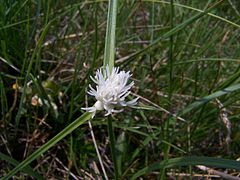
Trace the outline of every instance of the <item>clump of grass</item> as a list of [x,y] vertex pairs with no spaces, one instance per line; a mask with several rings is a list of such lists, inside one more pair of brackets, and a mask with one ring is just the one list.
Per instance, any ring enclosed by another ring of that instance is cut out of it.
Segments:
[[[196,165],[217,168],[221,172],[227,169],[235,176],[240,166],[235,160],[239,158],[239,71],[239,14],[237,1],[200,1],[184,2],[148,0],[144,1],[118,1],[116,23],[111,27],[116,36],[116,41],[110,36],[109,42],[115,42],[115,58],[113,52],[107,61],[105,46],[114,49],[105,41],[106,27],[107,23],[112,22],[111,17],[107,15],[108,3],[104,1],[65,2],[45,1],[22,1],[14,2],[4,1],[0,6],[0,80],[1,117],[0,124],[0,176],[4,176],[25,159],[34,153],[42,156],[33,159],[32,163],[27,162],[25,168],[15,175],[20,178],[33,177],[37,179],[79,179],[83,178],[94,179],[104,176],[94,145],[89,126],[85,124],[65,137],[71,131],[76,128],[75,120],[83,114],[81,107],[85,107],[86,103],[94,103],[93,99],[87,98],[86,90],[94,71],[105,63],[114,65],[133,72],[132,78],[135,82],[134,93],[141,98],[137,109],[127,109],[123,113],[114,115],[108,119],[100,113],[91,122],[96,141],[108,179],[124,179],[141,177],[146,178],[161,178],[181,176],[184,178],[190,176],[195,178],[199,173],[203,176],[209,174]],[[51,139],[59,133],[63,135],[56,144],[51,144]],[[39,151],[40,147],[46,147],[46,152]],[[69,131],[61,131],[70,126]],[[225,176],[218,172],[217,176]],[[86,113],[83,117],[88,118]]]

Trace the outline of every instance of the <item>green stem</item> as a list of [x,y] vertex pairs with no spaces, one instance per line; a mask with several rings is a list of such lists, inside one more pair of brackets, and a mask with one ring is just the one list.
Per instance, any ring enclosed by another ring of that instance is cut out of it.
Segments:
[[[172,101],[173,83],[173,42],[174,44],[173,38],[174,34],[172,34],[170,35],[169,50],[169,60],[168,64],[169,68],[169,85],[168,94],[169,104],[169,108],[170,110],[172,105]],[[172,31],[174,27],[173,26],[174,11],[173,0],[171,0],[170,3],[170,23],[171,31]],[[166,121],[164,137],[165,139],[169,139],[169,121],[170,121],[172,117],[169,116],[169,120],[167,121]],[[168,160],[169,158],[170,145],[166,144],[164,148],[164,160]],[[165,167],[162,167],[160,173],[160,179],[162,180],[166,178]]]
[[[174,37],[173,33],[170,37],[169,55],[169,99],[171,104],[172,89],[174,88],[172,88],[173,86],[172,87],[173,81],[173,42],[174,44],[173,39],[173,35]],[[173,0],[171,0],[170,5],[170,23],[171,31],[174,27],[173,28],[173,23],[174,11]]]
[[112,119],[110,118],[108,118],[108,130],[110,141],[110,145],[111,153],[114,165],[115,180],[116,178],[116,180],[120,179],[117,177],[119,177],[117,164],[116,154],[115,147],[115,139],[113,129],[112,123]]

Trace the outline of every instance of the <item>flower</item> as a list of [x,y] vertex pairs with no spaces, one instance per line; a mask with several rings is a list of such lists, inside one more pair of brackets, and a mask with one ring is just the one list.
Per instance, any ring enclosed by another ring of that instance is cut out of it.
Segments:
[[[100,111],[105,109],[108,112],[104,115],[106,116],[111,115],[109,114],[121,112],[124,110],[120,107],[124,107],[127,106],[132,107],[137,104],[138,97],[130,101],[125,102],[125,98],[131,93],[130,90],[134,84],[133,80],[131,83],[127,84],[129,79],[132,75],[129,71],[127,72],[123,71],[119,71],[119,68],[113,67],[112,71],[111,73],[109,67],[107,64],[106,68],[97,70],[95,78],[91,77],[91,78],[96,84],[96,89],[95,89],[90,85],[89,84],[90,90],[89,92],[88,90],[88,94],[95,97],[97,101],[96,102],[92,107],[84,108],[81,109],[94,113],[93,114],[92,116],[93,118],[98,110]],[[114,109],[117,107],[119,109]]]

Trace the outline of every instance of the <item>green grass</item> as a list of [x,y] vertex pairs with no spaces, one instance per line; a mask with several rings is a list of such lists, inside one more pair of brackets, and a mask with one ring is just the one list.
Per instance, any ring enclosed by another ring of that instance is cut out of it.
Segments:
[[[31,176],[37,179],[72,179],[105,177],[96,152],[88,124],[84,123],[88,117],[77,123],[76,119],[87,116],[81,108],[94,105],[94,99],[88,96],[86,92],[96,69],[106,64],[118,66],[123,70],[132,72],[135,85],[132,91],[140,96],[138,107],[133,109],[126,108],[124,112],[106,118],[103,113],[99,113],[91,121],[96,141],[108,179],[134,179],[138,177],[145,179],[167,179],[171,176],[178,177],[185,173],[193,177],[197,174],[207,175],[209,173],[199,169],[196,165],[204,165],[229,174],[235,176],[239,174],[239,162],[234,161],[239,158],[240,145],[239,120],[240,116],[239,81],[240,68],[239,17],[239,4],[236,0],[172,1],[145,0],[135,1],[119,0],[117,6],[113,4],[109,6],[107,1],[75,1],[49,1],[41,0],[35,1],[21,0],[17,1],[5,0],[0,2],[0,144],[0,177],[8,178],[7,174],[13,175],[17,178],[24,179]],[[37,96],[44,100],[42,107],[37,101]],[[117,9],[107,13],[110,7]]]

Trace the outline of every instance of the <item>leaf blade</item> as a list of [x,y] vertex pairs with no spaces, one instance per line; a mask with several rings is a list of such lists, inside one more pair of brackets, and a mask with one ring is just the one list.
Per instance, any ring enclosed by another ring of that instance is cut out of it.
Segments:
[[233,169],[240,170],[240,162],[238,161],[220,158],[211,157],[201,156],[188,156],[184,157],[174,158],[170,159],[155,163],[140,170],[131,177],[132,180],[142,175],[152,172],[152,171],[164,168],[170,168],[178,166],[186,166],[193,165],[191,166],[198,165],[203,165],[222,168]]
[[59,133],[46,143],[33,153],[18,165],[5,176],[2,180],[6,180],[10,178],[33,161],[42,154],[52,147],[66,136],[85,122],[91,118],[92,114],[88,112],[85,112],[85,113],[74,121]]

